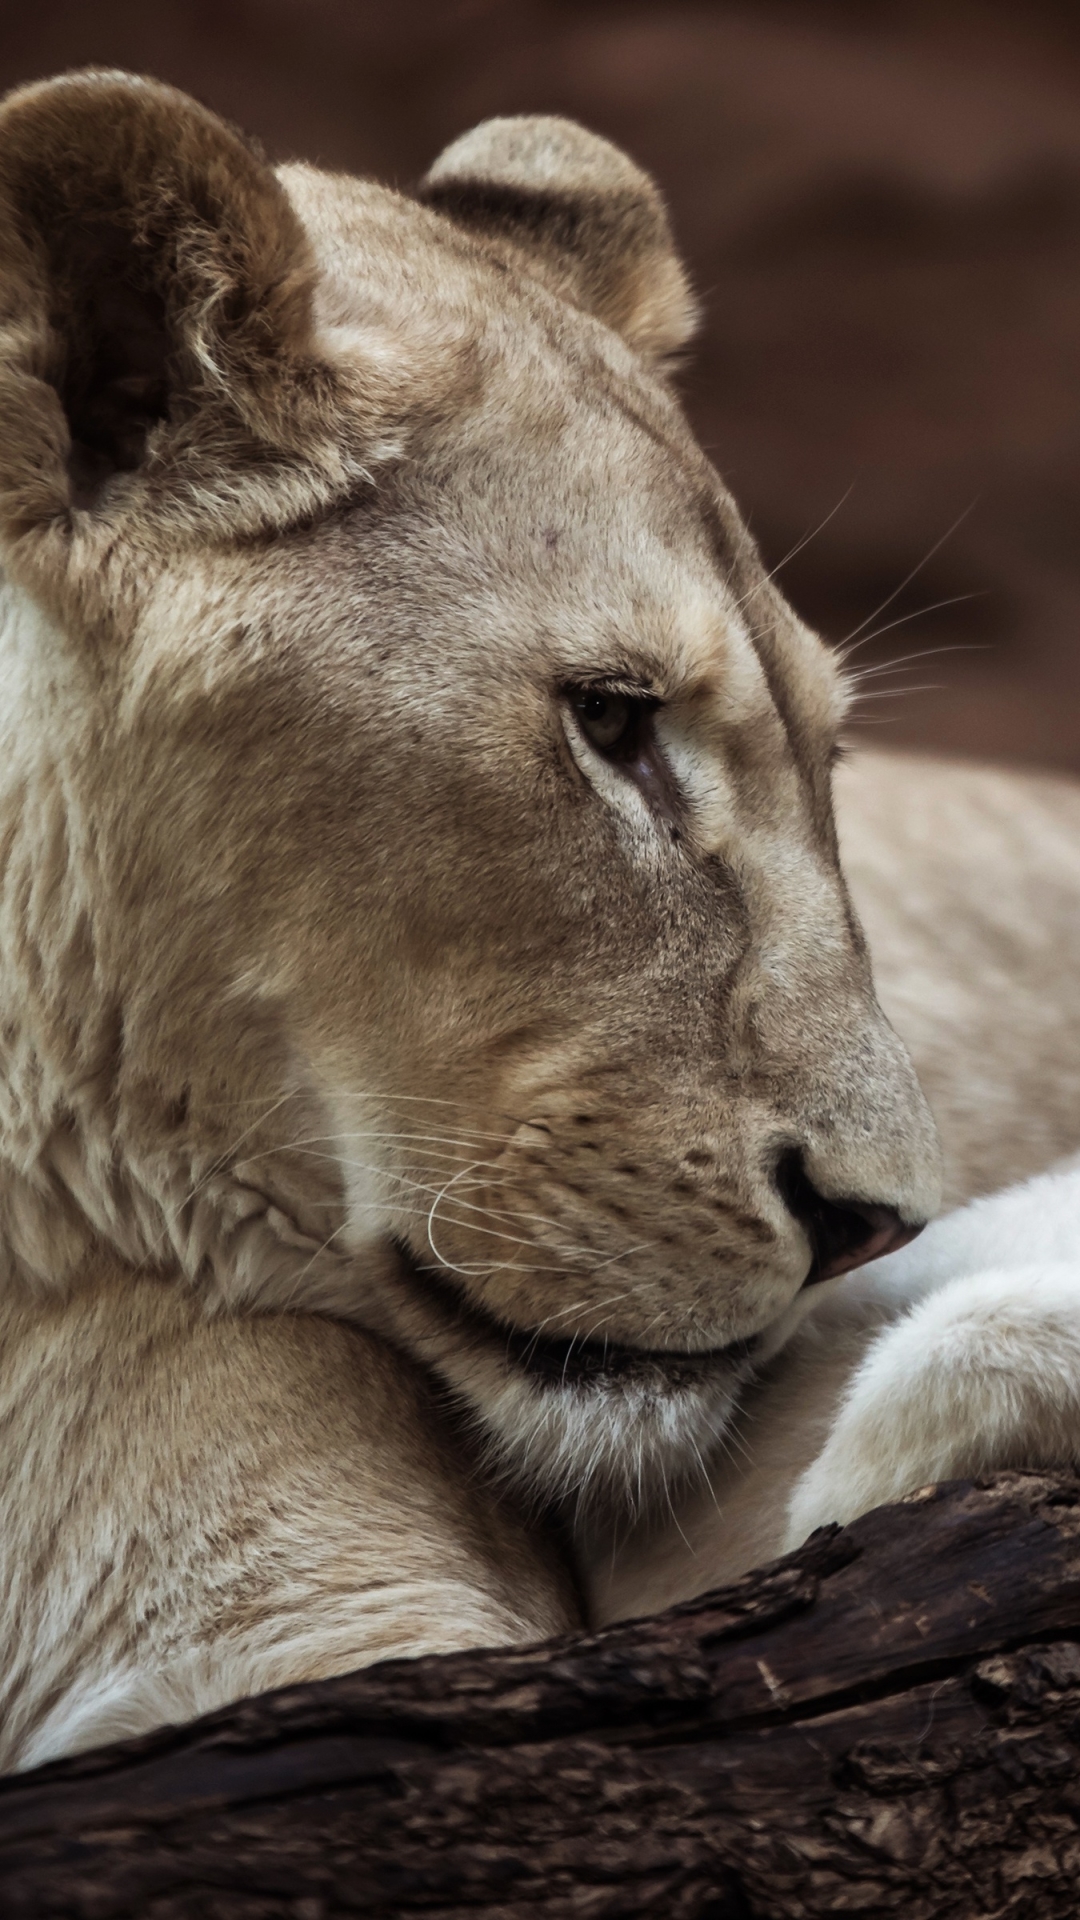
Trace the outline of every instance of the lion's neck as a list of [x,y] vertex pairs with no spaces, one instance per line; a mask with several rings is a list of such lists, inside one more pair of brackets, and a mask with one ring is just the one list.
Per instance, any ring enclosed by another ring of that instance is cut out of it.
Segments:
[[[122,974],[132,943],[113,922],[95,818],[72,777],[92,749],[93,707],[66,645],[15,592],[0,588],[0,1011],[0,1268],[40,1286],[63,1288],[85,1268],[95,1246],[105,1246],[133,1265],[178,1270],[209,1294],[234,1303],[340,1305],[341,1192],[330,1157],[292,1151],[297,1139],[327,1135],[327,1123],[264,1005],[232,1005],[232,1024],[248,1040],[242,1061],[232,1061],[210,1017],[203,1033],[176,1029],[166,984]],[[227,997],[208,975],[204,995],[208,1007]]]
[[17,821],[6,795],[0,808],[0,1274],[61,1291],[92,1268],[93,1249],[104,1246],[134,1267],[177,1272],[212,1299],[234,1306],[300,1304],[339,1310],[342,1304],[341,1195],[329,1152],[324,1167],[300,1143],[326,1136],[327,1128],[299,1074],[281,1073],[271,1064],[263,1085],[230,1083],[226,1050],[209,1062],[194,1035],[186,1077],[178,1087],[144,1066],[128,1004],[104,965],[93,906],[80,903],[58,798],[29,783]]
[[123,1010],[100,965],[94,912],[78,851],[68,796],[44,757],[35,768],[25,763],[0,796],[0,1247],[9,1264],[39,1283],[63,1284],[84,1262],[90,1245],[101,1239],[131,1261],[143,1260],[160,1225],[148,1195],[118,1157],[115,1130],[118,1079],[123,1055]]
[[61,639],[25,597],[6,585],[0,592],[0,1136],[0,1259],[37,1280],[63,1280],[80,1265],[94,1236],[102,1231],[134,1250],[135,1238],[124,1226],[125,1203],[116,1183],[107,1122],[109,1091],[119,1045],[119,1011],[105,987],[97,962],[91,876],[81,855],[78,816],[59,770],[78,707],[78,669]]

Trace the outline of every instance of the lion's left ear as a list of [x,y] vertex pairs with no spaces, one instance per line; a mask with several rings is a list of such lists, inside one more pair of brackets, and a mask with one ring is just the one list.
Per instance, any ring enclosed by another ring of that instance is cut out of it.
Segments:
[[697,308],[674,246],[664,204],[653,182],[617,148],[568,120],[556,117],[523,116],[488,120],[452,144],[435,163],[419,187],[419,198],[455,221],[511,244],[534,273],[569,301],[605,321],[648,361],[658,362],[684,345],[696,326]]

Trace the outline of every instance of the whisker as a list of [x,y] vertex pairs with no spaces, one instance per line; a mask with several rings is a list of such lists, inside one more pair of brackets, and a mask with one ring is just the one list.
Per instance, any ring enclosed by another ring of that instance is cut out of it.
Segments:
[[505,1145],[506,1134],[493,1131],[483,1133],[478,1129],[450,1135],[372,1127],[359,1129],[329,1131],[325,1133],[295,1136],[290,1142],[282,1143],[271,1151],[279,1151],[288,1145],[315,1145],[322,1141],[331,1146],[354,1140],[374,1140],[405,1141],[425,1143],[430,1142],[441,1145],[470,1147],[480,1138],[490,1139]]
[[[948,607],[986,597],[983,593],[969,592],[947,598],[912,611],[873,629],[852,645],[842,642],[833,643],[834,650],[842,667],[859,651],[878,640],[889,632]],[[988,650],[986,643],[956,643],[947,647],[942,647],[939,651]]]
[[433,1226],[436,1213],[441,1201],[454,1184],[454,1180],[474,1171],[474,1166],[463,1170],[462,1174],[447,1182],[445,1187],[436,1193],[429,1211],[427,1223],[427,1240],[436,1261],[446,1265],[448,1271],[457,1271],[451,1263],[444,1263],[434,1239]]
[[[379,1091],[370,1093],[367,1097],[373,1102],[396,1104],[412,1104],[435,1105],[453,1108],[460,1113],[460,1102],[449,1097],[422,1095],[409,1095]],[[513,1128],[527,1123],[520,1116],[494,1109],[495,1113]],[[490,1137],[504,1138],[503,1134],[494,1134]],[[474,1131],[466,1125],[465,1132]]]
[[[698,1468],[699,1484],[709,1490],[718,1515],[721,1511],[720,1506],[706,1461],[701,1451],[695,1435],[688,1431],[686,1436],[689,1442]],[[715,1436],[722,1447],[724,1442],[724,1434]],[[684,1533],[683,1540],[689,1546]]]
[[816,538],[840,511],[852,494],[856,483],[852,482],[841,497],[819,523],[800,537],[795,543],[764,575],[736,604],[736,610],[741,611],[761,589],[766,584],[772,582],[784,567]]
[[282,1304],[286,1306],[297,1298],[300,1287],[315,1263],[349,1225],[349,1221],[344,1221],[332,1231],[314,1251],[305,1265],[291,1280],[289,1287],[283,1298]]
[[[662,1496],[667,1506],[670,1519],[692,1559],[697,1557],[697,1553],[683,1529],[679,1520],[674,1501],[671,1483],[665,1473],[661,1485]],[[701,1457],[698,1453],[699,1462]],[[697,1449],[695,1444],[695,1454]]]
[[[341,1161],[338,1156],[313,1154],[305,1149],[309,1156],[347,1166],[356,1171],[373,1173],[396,1186],[435,1196],[435,1205],[449,1193],[450,1188],[478,1167],[493,1163],[475,1162],[464,1168],[441,1188],[408,1175],[357,1160]],[[464,1212],[479,1215],[485,1222],[501,1218],[529,1220],[559,1230],[560,1222],[542,1215],[523,1211],[518,1213],[477,1205],[454,1193],[450,1203]],[[535,1241],[493,1225],[480,1224],[471,1221],[466,1223],[471,1230],[527,1249],[535,1247]],[[385,1204],[390,1211],[400,1211],[399,1203],[391,1197],[386,1201],[369,1202],[351,1201],[350,1207],[376,1208]],[[590,1249],[569,1245],[564,1250],[564,1258],[587,1256]],[[633,1252],[647,1249],[633,1248],[620,1252],[597,1264],[596,1270]]]
[[943,683],[924,683],[926,684],[889,689],[878,689],[865,693],[857,693],[854,697],[853,706],[873,700],[883,700],[904,698],[929,691],[943,691],[947,690]]
[[555,1321],[566,1318],[572,1313],[584,1310],[591,1305],[593,1311],[599,1312],[606,1308],[619,1304],[634,1295],[635,1289],[629,1287],[618,1294],[598,1303],[578,1302],[558,1310],[547,1316],[534,1331],[540,1332]]
[[141,1272],[158,1252],[178,1223],[184,1210],[191,1204],[214,1178],[226,1168],[239,1146],[290,1099],[298,1097],[295,1090],[289,1090],[263,1110],[259,1117],[251,1123],[232,1145],[217,1156],[206,1170],[170,1212],[165,1209],[165,1224],[161,1232],[151,1241],[143,1258],[136,1269]]
[[891,661],[857,668],[843,676],[848,685],[857,687],[866,680],[904,671],[918,661],[961,651],[988,651],[987,647],[974,644],[952,644],[930,648],[921,649]]
[[963,511],[916,565],[909,572],[883,601],[838,644],[846,647],[861,634],[885,611],[936,555],[974,510],[977,500],[973,500]]

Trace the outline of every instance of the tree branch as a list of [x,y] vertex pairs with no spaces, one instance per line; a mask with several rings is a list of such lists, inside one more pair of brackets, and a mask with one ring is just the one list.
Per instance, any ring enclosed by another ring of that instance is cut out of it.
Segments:
[[402,1661],[243,1702],[197,1722],[0,1782],[0,1910],[6,1916],[227,1920],[327,1920],[345,1914],[546,1920],[644,1915],[683,1920],[809,1920],[838,1913],[909,1920],[1076,1920],[1080,1849],[1080,1479],[1068,1474],[1001,1474],[985,1484],[955,1483],[816,1536],[803,1549],[726,1589],[656,1618],[529,1650]]

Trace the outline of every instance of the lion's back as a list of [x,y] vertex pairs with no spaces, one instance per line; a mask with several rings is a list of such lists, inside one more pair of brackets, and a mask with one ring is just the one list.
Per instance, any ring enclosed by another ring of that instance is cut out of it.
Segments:
[[1064,779],[911,755],[869,752],[856,754],[837,774],[837,800],[842,852],[852,892],[869,939],[880,1001],[911,1051],[943,1136],[946,1156],[946,1199],[953,1203],[1037,1173],[1080,1145],[1080,785]]

